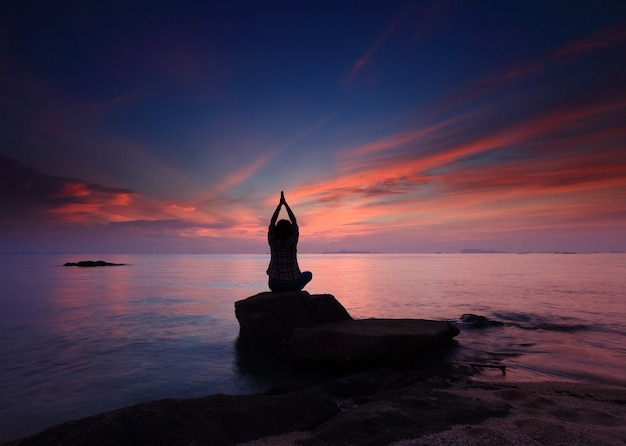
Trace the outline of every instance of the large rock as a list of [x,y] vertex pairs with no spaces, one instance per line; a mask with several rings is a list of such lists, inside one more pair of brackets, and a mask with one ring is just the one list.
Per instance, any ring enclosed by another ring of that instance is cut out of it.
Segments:
[[240,342],[252,340],[255,347],[261,343],[299,362],[310,363],[334,367],[369,367],[409,361],[422,354],[445,352],[444,343],[459,334],[459,329],[449,322],[417,319],[375,319],[353,320],[343,306],[331,294],[313,295],[303,291],[279,293],[265,292],[235,303],[235,312],[241,328]]
[[305,390],[283,395],[214,395],[202,398],[184,400],[168,399],[140,404],[60,424],[28,438],[7,444],[13,446],[33,446],[54,445],[149,446],[206,445],[231,446],[263,437],[310,429],[337,414],[339,410],[334,400],[328,396],[316,390]]
[[360,366],[404,362],[430,350],[440,348],[442,343],[459,334],[459,329],[449,322],[417,319],[366,319],[334,322],[311,328],[296,328],[289,344],[289,351],[294,360],[300,361],[341,366]]
[[296,328],[311,328],[330,322],[352,320],[345,308],[331,294],[312,295],[305,291],[296,291],[294,292],[263,292],[243,300],[235,302],[235,315],[239,322],[242,335],[248,338],[260,342],[273,349],[283,349]]

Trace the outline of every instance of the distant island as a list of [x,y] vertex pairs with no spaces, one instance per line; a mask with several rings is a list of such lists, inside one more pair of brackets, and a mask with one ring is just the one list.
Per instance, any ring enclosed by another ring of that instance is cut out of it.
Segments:
[[340,250],[336,251],[328,251],[321,253],[324,254],[377,254],[377,252],[368,251],[348,250]]
[[[529,253],[538,254],[581,254],[580,252],[574,251],[520,251],[516,254],[531,254]],[[476,253],[485,254],[493,254],[497,253],[500,254],[502,253],[507,254],[510,252],[504,251],[495,250],[475,249],[464,249],[459,252],[462,253],[468,253],[472,254]],[[585,252],[589,254],[594,253],[600,253],[593,251],[591,252]]]
[[87,267],[110,266],[123,266],[126,264],[120,263],[111,263],[100,260],[98,261],[90,261],[68,262],[63,265],[65,266],[70,266]]
[[505,253],[507,252],[495,250],[475,249],[465,249],[461,250],[461,253]]

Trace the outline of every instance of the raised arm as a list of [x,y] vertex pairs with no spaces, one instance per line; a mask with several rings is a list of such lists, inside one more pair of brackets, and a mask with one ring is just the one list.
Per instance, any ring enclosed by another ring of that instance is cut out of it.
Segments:
[[280,212],[281,207],[283,204],[284,199],[281,191],[281,199],[278,205],[271,218],[270,225],[270,226],[274,226],[276,223],[278,216]]
[[291,222],[295,227],[297,224],[296,218],[289,206],[284,198],[284,194],[281,190],[281,202],[285,207]]

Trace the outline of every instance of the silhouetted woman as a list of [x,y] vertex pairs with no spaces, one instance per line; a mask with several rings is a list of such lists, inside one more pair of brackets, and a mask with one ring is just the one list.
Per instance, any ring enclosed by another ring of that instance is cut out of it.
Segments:
[[[303,272],[300,271],[297,260],[297,246],[299,235],[299,229],[294,215],[286,201],[282,190],[280,201],[271,219],[268,232],[268,241],[271,252],[271,258],[267,273],[269,277],[269,287],[273,292],[286,291],[298,291],[303,289],[307,283],[311,281],[312,277],[312,273],[307,271]],[[289,217],[290,221],[282,219],[276,223],[282,205],[284,205]]]

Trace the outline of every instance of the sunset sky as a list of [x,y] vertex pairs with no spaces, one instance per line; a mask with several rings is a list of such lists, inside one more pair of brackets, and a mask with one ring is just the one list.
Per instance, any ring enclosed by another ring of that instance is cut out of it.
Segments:
[[434,252],[477,248],[507,251],[626,251],[626,1],[523,2],[383,1],[60,1],[16,1],[3,4],[0,22],[0,252],[266,253],[267,224],[283,190],[300,223],[300,252],[363,250],[382,252]]

